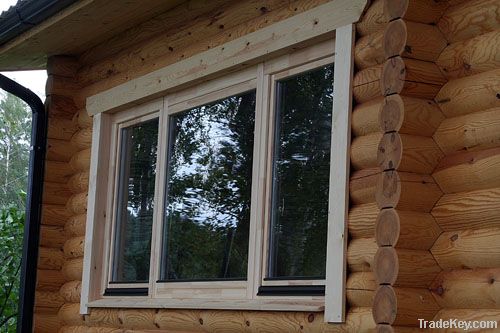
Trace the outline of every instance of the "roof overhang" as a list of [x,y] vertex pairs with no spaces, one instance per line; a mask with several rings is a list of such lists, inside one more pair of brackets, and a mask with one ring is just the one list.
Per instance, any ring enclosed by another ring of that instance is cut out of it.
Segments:
[[0,71],[17,70],[44,69],[46,65],[47,57],[53,55],[79,55],[86,50],[131,27],[147,20],[184,2],[183,0],[80,0],[55,13],[26,31],[20,33],[16,36],[0,46]]

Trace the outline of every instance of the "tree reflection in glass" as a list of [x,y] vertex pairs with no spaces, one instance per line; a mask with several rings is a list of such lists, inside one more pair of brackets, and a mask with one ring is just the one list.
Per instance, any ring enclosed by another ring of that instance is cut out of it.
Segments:
[[327,232],[328,196],[330,165],[331,129],[333,101],[333,65],[329,65],[276,82],[275,125],[275,133],[270,244],[268,278],[324,278],[325,274]]
[[162,258],[161,279],[169,281],[243,279],[247,278],[247,267],[250,215],[250,207],[255,107],[255,90],[238,95],[233,96],[170,116],[168,160],[167,167],[167,187]]
[[118,187],[115,236],[114,243],[114,255],[112,277],[111,282],[148,282],[149,276],[151,242],[156,164],[158,132],[158,118],[121,129],[120,136]]

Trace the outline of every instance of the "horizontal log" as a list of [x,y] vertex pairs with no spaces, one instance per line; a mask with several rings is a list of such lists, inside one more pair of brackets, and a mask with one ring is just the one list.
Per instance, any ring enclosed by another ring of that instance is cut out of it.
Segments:
[[73,193],[69,189],[66,184],[59,183],[55,183],[46,181],[44,182],[43,195],[43,204],[49,204],[62,205],[66,204],[68,198]]
[[382,133],[374,133],[364,136],[357,137],[352,140],[351,147],[351,166],[356,170],[360,170],[364,169],[377,167],[377,151],[380,141],[382,138]]
[[79,313],[80,307],[80,303],[64,303],[59,310],[58,315],[57,315],[59,319],[63,324],[68,325],[85,325],[84,316]]
[[84,149],[74,154],[71,158],[69,162],[70,167],[76,172],[81,171],[87,171],[91,168],[90,167],[91,149]]
[[496,228],[500,227],[500,188],[491,188],[493,189],[480,190],[448,194],[443,195],[434,208],[432,212],[437,224],[445,231],[452,231],[465,229]]
[[442,272],[433,283],[430,289],[439,305],[443,308],[450,308],[487,309],[500,308],[500,268],[493,268],[491,269],[455,270]]
[[55,291],[36,291],[35,296],[35,306],[38,307],[55,308],[59,308],[64,302],[63,298],[59,295],[59,292]]
[[66,140],[53,139],[49,138],[47,141],[47,151],[46,158],[47,160],[64,162],[68,162],[71,158],[78,150],[75,146],[71,144]]
[[401,210],[428,212],[433,208],[435,204],[442,195],[441,191],[431,176],[404,172],[398,172],[396,176],[391,172],[384,172],[383,174],[377,169],[364,170],[353,173],[350,179],[350,195],[351,203],[355,205],[372,203],[376,201],[380,208],[384,208],[395,207]]
[[394,57],[385,62],[381,73],[380,84],[380,90],[383,95],[398,94],[427,99],[433,99],[437,94],[444,83],[446,83],[446,79],[440,72],[438,67],[434,63],[412,59],[398,57]]
[[472,151],[500,146],[500,106],[486,111],[477,112],[447,119],[442,122],[434,136],[436,142],[445,154],[450,154],[461,150]]
[[378,285],[375,280],[373,274],[370,272],[356,272],[351,274],[347,277],[346,288],[346,294],[347,302],[350,307],[371,307],[373,300],[374,292]]
[[421,0],[417,1],[407,0],[402,1],[398,0],[377,0],[370,6],[360,20],[356,25],[357,31],[360,35],[364,36],[382,29],[387,22],[394,20],[398,18],[403,18],[409,21],[429,24],[438,22],[444,11],[448,6],[447,2],[441,1],[437,2],[432,0]]
[[363,204],[367,204],[375,202],[375,195],[377,183],[379,176],[380,172],[379,168],[374,168],[372,169],[362,170],[351,173],[349,185],[349,192],[351,204],[356,205]]
[[403,59],[399,57],[395,57],[386,61],[383,66],[379,65],[364,69],[356,73],[353,80],[353,95],[357,103],[364,103],[381,96],[393,94],[399,94],[412,97],[426,99],[434,99],[441,87],[447,81],[440,72],[438,67],[434,63],[410,59]]
[[37,277],[36,290],[41,291],[59,291],[60,287],[64,284],[65,280],[60,270],[49,270],[37,269]]
[[85,322],[93,326],[124,327],[139,329],[163,330],[169,332],[181,332],[204,333],[208,328],[212,331],[242,332],[250,330],[254,332],[285,333],[314,332],[333,333],[341,329],[347,332],[371,332],[375,327],[371,313],[371,309],[366,307],[353,307],[348,310],[345,323],[341,325],[332,325],[324,322],[323,313],[258,311],[215,311],[151,309],[144,310],[138,309],[92,309],[90,315],[86,317]]
[[69,97],[73,97],[76,91],[80,90],[80,87],[74,78],[65,77],[50,74],[47,78],[45,89],[47,96],[54,95],[64,96]]
[[77,258],[73,259],[67,259],[64,264],[61,270],[62,275],[63,275],[67,282],[68,281],[81,281],[82,277],[83,265],[83,258]]
[[76,124],[71,120],[64,118],[59,118],[49,117],[48,122],[47,136],[48,138],[64,140],[70,140],[72,136],[76,130]]
[[47,225],[64,226],[70,216],[69,212],[66,209],[64,205],[54,205],[44,204],[42,207],[42,216],[41,225]]
[[448,9],[438,23],[438,27],[443,33],[449,42],[454,42],[471,38],[500,28],[500,12],[498,8],[498,2],[495,0],[471,0],[459,4]]
[[33,328],[34,332],[41,333],[52,333],[57,332],[61,325],[59,320],[57,314],[39,314],[35,313],[33,316]]
[[86,213],[87,207],[87,200],[88,196],[87,192],[83,192],[81,193],[75,194],[70,197],[66,205],[67,210],[72,213],[76,215],[82,214]]
[[497,30],[477,36],[473,38],[454,43],[445,48],[437,60],[437,64],[449,80],[459,78],[493,70],[500,67],[500,60],[498,56],[500,52],[500,30]]
[[435,61],[442,50],[446,47],[447,43],[443,36],[436,26],[412,22],[405,22],[401,19],[397,19],[386,25],[384,29],[360,38],[356,44],[354,54],[354,60],[358,69],[362,69],[381,64],[383,64],[387,58],[400,55],[410,58],[428,61]]
[[367,35],[358,39],[355,45],[354,54],[354,61],[356,66],[358,70],[364,69],[373,66],[383,64],[386,59],[383,48],[384,30],[380,30],[372,34]]
[[375,255],[373,262],[373,270],[376,281],[380,284],[384,284],[396,286],[424,288],[429,287],[441,270],[437,263],[432,256],[429,251],[423,250],[396,249],[389,246],[379,247]]
[[499,96],[500,86],[500,82],[498,78],[500,75],[500,69],[496,69],[490,71],[449,81],[448,83],[444,85],[437,95],[435,99],[445,116],[449,118],[493,108],[500,107],[500,100]]
[[351,145],[351,164],[354,169],[358,170],[372,168],[378,166],[383,170],[396,169],[402,171],[421,173],[431,173],[443,156],[441,151],[432,138],[400,134],[394,132],[383,135],[376,133],[354,138]]
[[406,326],[418,326],[418,319],[430,320],[436,315],[440,308],[429,291],[425,289],[411,288],[394,288],[390,286],[380,286],[375,293],[373,308],[373,316],[376,323],[381,324],[390,324]]
[[357,105],[354,109],[352,115],[351,125],[354,136],[361,136],[380,131],[385,132],[397,131],[401,134],[417,135],[422,136],[432,136],[444,118],[444,116],[436,105],[434,101],[408,97],[397,95],[391,95],[384,98],[381,97],[362,104]]
[[391,246],[397,248],[420,250],[426,250],[430,249],[442,231],[435,221],[431,214],[427,213],[390,209],[382,209],[376,218],[375,227],[375,238],[379,246]]
[[500,148],[492,148],[490,149],[474,152],[461,153],[448,156],[442,160],[436,169],[433,175],[434,178],[444,193],[452,193],[491,188],[500,186],[499,167],[500,169]]
[[40,246],[39,249],[39,255],[37,267],[40,269],[45,269],[60,270],[64,262],[64,258],[63,253],[61,249],[55,248],[51,248]]
[[[492,321],[497,322],[500,315],[500,309],[443,309],[437,313],[434,320],[452,320],[458,318],[461,320],[470,321]],[[474,329],[470,328],[467,332],[481,332],[496,333],[500,332],[500,329],[491,329],[485,330],[485,328]],[[453,328],[454,329],[444,329],[439,331],[446,333],[455,333],[457,329]]]
[[86,191],[88,191],[89,179],[89,172],[87,171],[88,172],[82,171],[84,172],[79,172],[73,175],[69,180],[67,184],[68,188],[74,193],[80,193]]
[[356,22],[356,29],[357,33],[361,36],[365,36],[376,32],[382,30],[389,21],[389,19],[384,12],[385,0],[375,0],[368,8],[357,24]]
[[46,182],[61,183],[65,184],[70,178],[73,173],[74,173],[67,162],[51,161],[49,160],[45,162],[45,166],[44,181]]
[[80,129],[91,128],[92,128],[93,124],[93,119],[87,112],[85,108],[81,108],[76,114],[75,112],[74,120]]
[[432,138],[402,134],[394,132],[385,134],[380,141],[377,152],[377,164],[383,170],[396,169],[402,171],[428,174],[432,172],[443,156],[443,154]]
[[66,239],[63,227],[59,226],[42,225],[40,229],[40,238],[39,242],[40,246],[60,249],[63,245]]
[[379,211],[378,205],[375,202],[371,203],[356,205],[350,207],[348,221],[348,231],[351,238],[362,238],[373,237],[375,234],[375,224]]
[[68,238],[70,237],[83,236],[85,235],[86,221],[87,214],[81,214],[79,215],[75,215],[68,219],[68,222],[65,224],[64,229],[65,233]]
[[87,149],[91,147],[92,141],[92,128],[82,128],[75,132],[70,141],[75,146],[80,150]]
[[60,288],[59,293],[62,299],[67,303],[78,303],[80,302],[81,290],[81,281],[71,281],[66,283]]
[[71,97],[60,96],[56,95],[52,95],[46,97],[45,101],[46,109],[50,118],[62,118],[66,119],[71,120],[78,109],[75,103]]
[[492,268],[500,266],[500,230],[497,228],[493,229],[472,229],[444,232],[438,239],[431,249],[432,254],[436,260],[443,269],[472,268]]
[[[436,61],[441,53],[447,45],[447,41],[436,26],[408,21],[406,22],[407,34],[407,39],[406,44],[402,53],[400,53],[403,57],[433,62]],[[416,3],[420,1],[412,1]]]
[[373,260],[378,247],[376,243],[374,237],[370,238],[365,238],[353,239],[349,241],[347,253],[347,264],[351,272],[368,272],[372,271],[373,264]]
[[63,248],[64,256],[67,258],[76,258],[83,257],[85,236],[81,236],[77,237],[71,238],[65,241]]

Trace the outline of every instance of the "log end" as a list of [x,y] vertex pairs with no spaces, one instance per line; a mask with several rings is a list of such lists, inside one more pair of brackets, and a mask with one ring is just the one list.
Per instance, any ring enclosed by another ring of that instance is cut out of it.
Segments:
[[400,221],[398,212],[394,208],[381,210],[377,217],[375,228],[375,236],[378,246],[395,246],[398,241],[400,233]]
[[402,159],[402,155],[403,147],[402,140],[400,136],[397,132],[391,132],[383,135],[380,141],[378,146],[377,157],[377,162],[382,171],[387,170],[393,170],[398,168],[400,164]]
[[402,58],[400,56],[388,59],[384,64],[381,75],[380,87],[381,93],[385,96],[393,94],[397,94],[401,92],[404,86],[405,79],[406,75],[406,69],[405,64]]
[[378,177],[375,193],[376,200],[377,204],[380,209],[387,208],[392,208],[396,207],[399,201],[401,194],[401,185],[399,176],[397,171],[387,171],[381,173]]
[[404,119],[404,104],[403,100],[400,95],[396,95],[385,96],[383,103],[381,105],[381,109],[379,113],[379,126],[382,131],[386,133],[394,131],[398,131],[401,129]]
[[374,258],[374,275],[376,279],[379,284],[386,284],[393,285],[396,281],[398,276],[399,268],[399,264],[398,257],[396,251],[393,247],[379,247],[376,254]]
[[378,324],[385,324],[389,325],[393,324],[396,318],[397,310],[397,298],[393,288],[391,286],[383,285],[379,286],[375,294],[374,299],[372,311],[374,321]]
[[386,58],[390,58],[395,56],[399,56],[403,54],[405,50],[407,42],[407,31],[406,24],[403,20],[399,19],[389,23],[386,28],[384,32],[383,41],[383,45],[384,53]]

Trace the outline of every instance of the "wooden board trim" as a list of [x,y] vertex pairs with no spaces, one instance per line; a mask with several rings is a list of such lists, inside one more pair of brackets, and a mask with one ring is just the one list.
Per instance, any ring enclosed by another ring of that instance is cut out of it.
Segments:
[[326,322],[340,323],[345,321],[346,283],[347,223],[349,203],[350,140],[351,136],[352,92],[354,53],[355,28],[352,23],[336,29],[336,54],[334,80],[334,88],[335,94],[332,119],[330,174],[329,205],[328,214],[328,230],[325,302],[325,312],[324,317]]
[[215,48],[124,83],[115,87],[87,98],[86,103],[87,112],[92,115],[107,111],[114,111],[136,105],[165,94],[169,91],[225,73],[232,69],[245,67],[251,65],[267,57],[278,55],[289,50],[295,46],[299,46],[307,41],[311,42],[326,37],[336,29],[342,26],[356,22],[360,17],[368,0],[334,0],[325,4],[229,42]]

